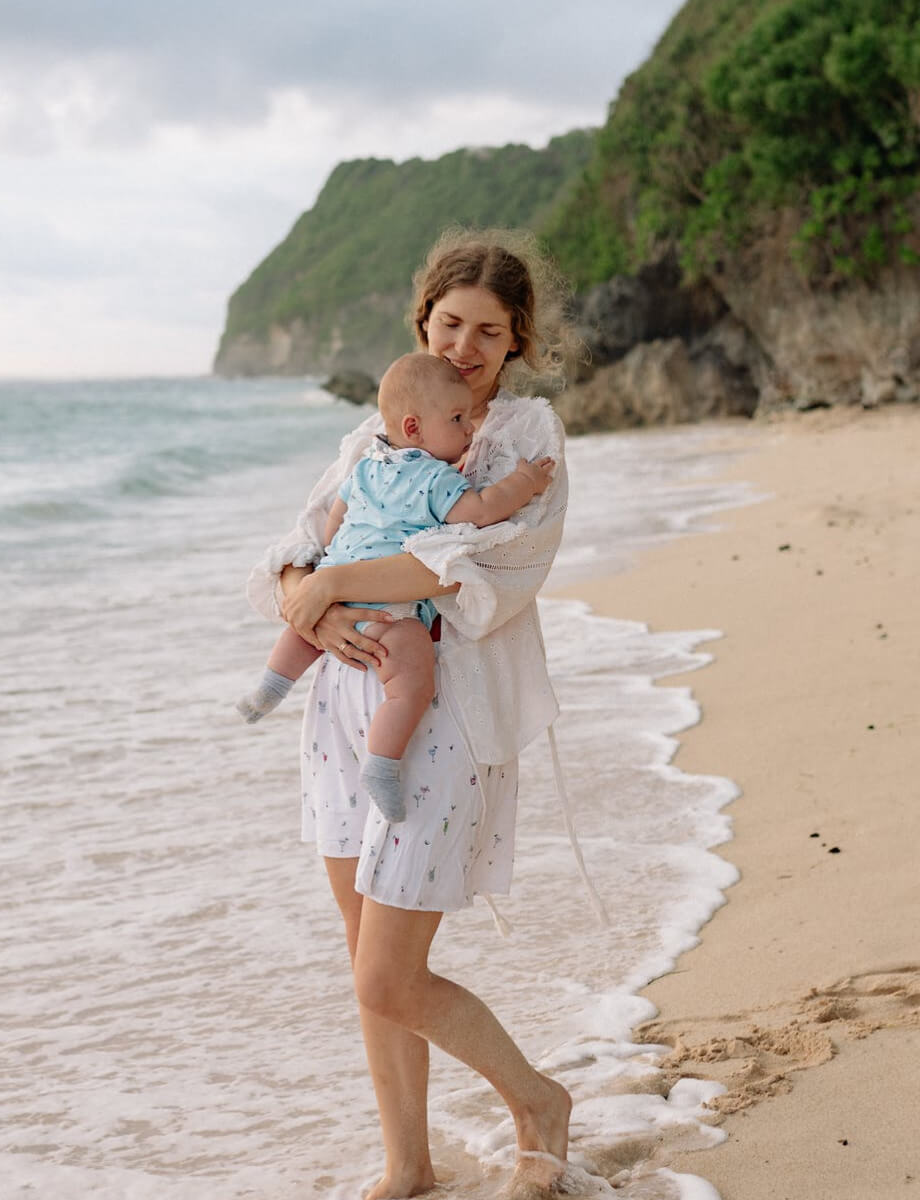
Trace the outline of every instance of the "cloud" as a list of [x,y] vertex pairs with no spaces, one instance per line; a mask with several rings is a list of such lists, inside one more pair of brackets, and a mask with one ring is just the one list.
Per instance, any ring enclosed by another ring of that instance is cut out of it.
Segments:
[[561,2],[465,0],[462,6],[307,0],[161,0],[155,5],[126,0],[4,0],[0,6],[0,224],[0,287],[5,315],[0,348],[0,375],[206,373],[220,333],[228,297],[312,202],[335,163],[355,157],[434,158],[461,145],[544,144],[549,135],[600,122],[625,73],[639,65],[679,4],[673,0],[582,0]]
[[23,153],[42,153],[75,141],[114,146],[146,141],[157,125],[186,123],[221,128],[264,121],[276,92],[295,89],[319,108],[345,103],[382,108],[400,119],[441,99],[496,92],[534,103],[553,95],[572,107],[612,95],[624,73],[646,52],[675,4],[669,0],[654,0],[638,9],[631,0],[568,0],[567,5],[519,0],[464,0],[463,5],[423,6],[404,0],[343,0],[335,5],[283,0],[253,6],[250,0],[159,0],[156,5],[99,0],[6,0],[0,11],[0,133],[7,148]]

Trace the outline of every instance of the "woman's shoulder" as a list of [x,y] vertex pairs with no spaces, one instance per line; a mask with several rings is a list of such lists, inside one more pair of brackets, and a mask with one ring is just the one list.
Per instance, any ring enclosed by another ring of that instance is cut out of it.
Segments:
[[530,437],[548,446],[546,452],[557,458],[562,452],[565,435],[564,426],[547,398],[540,396],[520,396],[502,387],[496,395],[490,405],[487,431],[490,437],[500,440],[507,438],[517,441],[524,437]]
[[561,422],[549,399],[543,396],[521,396],[501,387],[490,405],[490,417],[494,414],[502,424],[518,424],[539,425],[544,424],[550,427],[561,426]]

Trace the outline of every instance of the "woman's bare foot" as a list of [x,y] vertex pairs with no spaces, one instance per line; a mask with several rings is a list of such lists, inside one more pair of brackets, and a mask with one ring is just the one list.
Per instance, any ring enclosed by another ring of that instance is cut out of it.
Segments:
[[564,1161],[567,1154],[569,1121],[572,1105],[571,1096],[561,1084],[545,1075],[540,1075],[541,1092],[529,1107],[516,1117],[516,1124],[519,1150],[543,1152]]
[[568,1143],[568,1129],[572,1103],[569,1093],[562,1085],[546,1076],[541,1076],[541,1093],[535,1103],[516,1120],[520,1158],[507,1194],[508,1200],[531,1200],[555,1194],[552,1185],[564,1174]]
[[433,1172],[429,1168],[427,1172],[411,1173],[407,1172],[403,1175],[385,1175],[366,1195],[364,1200],[405,1200],[405,1198],[419,1196],[435,1187],[436,1182]]

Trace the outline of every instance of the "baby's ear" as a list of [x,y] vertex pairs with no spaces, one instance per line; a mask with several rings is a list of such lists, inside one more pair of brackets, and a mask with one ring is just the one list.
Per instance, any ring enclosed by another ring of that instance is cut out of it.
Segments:
[[401,425],[401,430],[404,437],[408,440],[413,442],[417,442],[421,436],[421,423],[419,417],[414,414],[407,414],[402,418]]

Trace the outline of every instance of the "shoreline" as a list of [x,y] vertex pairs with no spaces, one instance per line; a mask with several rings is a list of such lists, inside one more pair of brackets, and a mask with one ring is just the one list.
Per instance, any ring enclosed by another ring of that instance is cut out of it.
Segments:
[[[742,878],[676,968],[643,990],[660,1012],[635,1037],[673,1047],[663,1066],[671,1078],[698,1076],[725,1084],[714,1115],[728,1136],[722,1147],[679,1155],[666,1165],[710,1180],[725,1200],[862,1200],[871,1195],[920,1195],[920,1157],[912,1114],[920,1110],[920,1086],[909,1067],[920,1049],[920,876],[914,858],[920,830],[917,680],[920,675],[920,645],[914,616],[920,587],[920,410],[900,406],[876,410],[833,409],[771,418],[747,428],[726,479],[749,481],[766,499],[718,514],[716,532],[693,533],[646,552],[623,574],[579,581],[552,594],[586,600],[598,614],[642,621],[654,630],[718,628],[724,636],[708,645],[712,663],[658,684],[689,686],[703,713],[699,724],[681,734],[674,764],[686,772],[728,776],[742,791],[729,807],[734,839],[713,851],[739,868]],[[732,427],[714,423],[714,443],[732,445]]]

